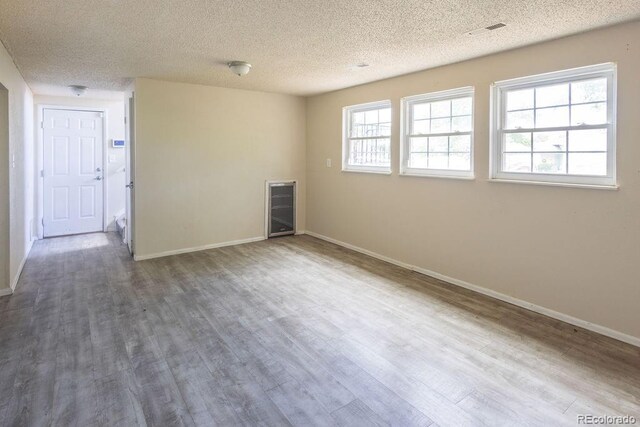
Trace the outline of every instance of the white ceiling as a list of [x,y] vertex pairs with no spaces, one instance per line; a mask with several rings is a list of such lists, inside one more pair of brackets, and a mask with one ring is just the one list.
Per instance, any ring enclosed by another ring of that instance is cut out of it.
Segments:
[[[97,90],[124,90],[133,77],[146,77],[219,86],[307,95],[333,90],[416,71],[612,24],[640,18],[640,0],[253,0],[0,0],[0,37],[34,92],[42,85],[82,84]],[[224,64],[231,60],[245,60],[254,64],[251,73],[241,78],[232,74]],[[503,21],[508,27],[469,37],[465,32]],[[371,65],[360,70],[354,66],[363,62]]]

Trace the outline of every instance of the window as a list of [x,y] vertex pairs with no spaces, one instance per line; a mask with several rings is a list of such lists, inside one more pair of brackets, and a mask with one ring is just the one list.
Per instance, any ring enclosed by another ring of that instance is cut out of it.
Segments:
[[380,173],[390,173],[390,146],[391,124],[391,105],[390,100],[366,104],[344,107],[343,114],[344,137],[343,142],[343,171],[356,171]]
[[473,87],[464,88],[408,97],[402,100],[403,116],[404,121],[402,139],[401,173],[407,175],[458,177],[473,178]]
[[586,185],[615,186],[615,64],[593,66],[494,83],[492,94],[492,178],[499,179]]

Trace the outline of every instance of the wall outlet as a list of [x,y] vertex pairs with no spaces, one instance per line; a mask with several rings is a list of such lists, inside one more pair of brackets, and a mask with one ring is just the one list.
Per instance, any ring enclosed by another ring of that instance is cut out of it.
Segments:
[[332,166],[332,160],[329,158],[327,158],[326,161],[326,166],[327,168],[331,168]]

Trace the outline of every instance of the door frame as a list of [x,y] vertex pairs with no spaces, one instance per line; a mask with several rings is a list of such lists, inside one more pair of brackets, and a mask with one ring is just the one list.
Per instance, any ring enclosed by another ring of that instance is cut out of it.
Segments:
[[37,161],[36,168],[36,205],[37,213],[35,221],[35,226],[36,236],[39,240],[44,238],[44,228],[43,224],[44,210],[44,178],[43,174],[44,160],[44,131],[43,127],[44,113],[45,109],[87,112],[96,112],[102,114],[103,129],[102,134],[103,142],[102,163],[103,181],[102,179],[103,191],[103,232],[107,232],[108,222],[108,177],[107,164],[108,148],[107,136],[108,112],[106,108],[98,108],[67,106],[44,104],[37,104],[37,119],[36,123],[37,137],[36,151],[35,156]]

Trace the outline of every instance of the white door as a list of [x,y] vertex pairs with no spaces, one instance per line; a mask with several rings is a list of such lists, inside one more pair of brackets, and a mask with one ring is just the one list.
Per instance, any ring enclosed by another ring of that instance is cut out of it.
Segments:
[[131,255],[134,255],[133,229],[134,229],[134,198],[135,192],[134,185],[135,149],[135,100],[133,94],[126,105],[127,117],[127,143],[125,149],[126,159],[125,163],[126,177],[126,187],[127,191],[126,198],[126,241]]
[[43,224],[45,237],[103,231],[103,145],[103,120],[101,112],[45,109],[43,123],[44,145],[44,164],[43,173],[44,177]]

